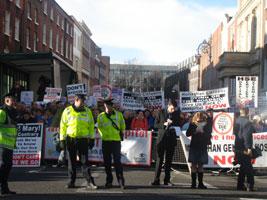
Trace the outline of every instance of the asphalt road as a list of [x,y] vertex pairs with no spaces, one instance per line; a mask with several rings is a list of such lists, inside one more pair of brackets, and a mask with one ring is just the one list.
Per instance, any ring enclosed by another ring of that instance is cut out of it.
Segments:
[[113,173],[114,177],[113,188],[109,189],[104,189],[105,179],[105,175],[104,168],[93,166],[92,171],[96,184],[101,187],[96,190],[87,189],[85,180],[80,173],[80,167],[78,170],[76,185],[77,187],[73,189],[64,188],[67,182],[67,167],[58,168],[54,168],[47,166],[42,166],[39,168],[13,168],[11,172],[9,183],[10,189],[16,191],[18,195],[0,196],[0,199],[12,199],[16,200],[20,199],[27,200],[49,200],[53,199],[57,200],[88,199],[101,200],[106,199],[115,200],[126,199],[124,200],[133,199],[160,200],[165,199],[171,200],[176,199],[252,199],[267,199],[267,176],[255,176],[255,186],[259,190],[256,192],[238,191],[235,189],[237,176],[231,173],[229,174],[217,174],[207,170],[204,176],[205,185],[208,186],[208,190],[192,189],[190,188],[191,182],[191,178],[188,171],[185,167],[175,166],[172,172],[172,181],[176,186],[150,186],[149,183],[153,181],[154,173],[154,168],[124,166],[124,172],[127,188],[123,190],[119,188],[115,177],[115,173]]

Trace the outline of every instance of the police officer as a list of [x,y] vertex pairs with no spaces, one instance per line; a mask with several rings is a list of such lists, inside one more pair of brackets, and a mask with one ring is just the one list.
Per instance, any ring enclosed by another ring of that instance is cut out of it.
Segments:
[[11,93],[7,93],[9,94],[4,95],[4,100],[5,104],[4,105],[0,110],[0,185],[1,195],[12,194],[16,194],[16,192],[10,191],[7,183],[9,174],[12,167],[12,164],[13,150],[15,147],[17,134],[16,117],[16,113],[17,113],[15,108],[16,98],[15,94]]
[[104,101],[105,112],[103,112],[99,115],[97,120],[98,128],[102,138],[102,149],[103,155],[106,174],[107,175],[106,179],[105,188],[111,188],[112,186],[113,178],[111,169],[112,161],[112,155],[113,157],[116,174],[119,185],[122,189],[125,189],[125,181],[123,175],[123,169],[121,163],[121,142],[123,139],[122,133],[124,132],[126,125],[122,113],[114,109],[112,99],[110,100]]
[[[68,107],[64,110],[61,118],[60,127],[60,145],[61,149],[67,149],[68,159],[68,181],[67,188],[75,188],[76,172],[76,165],[77,151],[82,165],[81,167],[83,175],[87,182],[87,187],[93,189],[97,189],[97,186],[95,185],[93,177],[91,175],[88,159],[88,148],[91,149],[94,147],[95,132],[94,131],[94,122],[91,110],[84,105],[85,98],[85,94],[76,94],[75,101],[73,105]],[[87,141],[90,137],[89,142]]]
[[175,129],[173,129],[173,126],[180,126],[181,119],[180,116],[180,110],[176,110],[177,104],[174,100],[169,100],[167,110],[163,109],[161,109],[155,119],[154,124],[154,128],[158,128],[157,149],[157,159],[156,164],[154,181],[150,183],[151,185],[156,186],[160,185],[160,176],[164,159],[164,154],[165,156],[165,172],[164,185],[172,186],[174,185],[170,180],[170,175],[172,160],[176,144],[177,144],[176,135]]

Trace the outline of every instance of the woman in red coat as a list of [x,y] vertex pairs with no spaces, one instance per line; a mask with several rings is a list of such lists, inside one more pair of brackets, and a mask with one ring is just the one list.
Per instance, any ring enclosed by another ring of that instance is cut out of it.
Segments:
[[144,116],[144,114],[142,110],[138,110],[136,113],[136,117],[132,120],[131,126],[131,130],[146,130],[147,132],[148,128],[148,124],[147,120]]

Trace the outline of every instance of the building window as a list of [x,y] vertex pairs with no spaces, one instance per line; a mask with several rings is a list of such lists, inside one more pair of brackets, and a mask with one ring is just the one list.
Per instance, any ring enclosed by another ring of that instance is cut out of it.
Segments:
[[27,49],[30,49],[30,30],[31,29],[27,28],[26,33],[26,45]]
[[69,24],[70,23],[66,22],[66,33],[69,34]]
[[72,55],[73,49],[72,44],[70,44],[70,59],[72,62]]
[[49,46],[52,50],[53,48],[53,30],[51,27],[50,32]]
[[267,86],[267,58],[265,58],[264,61],[264,72],[263,76],[264,82],[264,87],[266,90]]
[[44,14],[47,15],[47,2],[48,1],[44,0]]
[[34,32],[33,39],[34,43],[33,44],[33,48],[34,52],[37,52],[37,36],[36,32]]
[[19,9],[20,7],[20,0],[16,0],[16,5]]
[[51,7],[50,18],[53,22],[54,19],[54,11],[53,7]]
[[267,44],[267,20],[265,20],[265,39],[264,44]]
[[38,23],[38,11],[39,10],[35,9],[34,17],[34,21],[36,25],[40,25]]
[[60,26],[60,18],[58,14],[57,17],[57,25]]
[[66,40],[66,54],[65,52],[66,58],[69,58],[68,53],[68,40]]
[[58,54],[59,50],[58,52],[59,42],[59,34],[57,32],[56,37],[56,51]]
[[43,44],[46,45],[46,24],[43,24]]
[[64,40],[62,36],[61,41],[61,55],[64,56],[64,50],[63,46],[64,44]]
[[19,41],[19,26],[20,22],[18,18],[15,18],[15,35],[14,39],[18,41]]
[[10,34],[10,12],[6,10],[5,13],[5,34],[9,36]]
[[28,2],[28,6],[27,15],[28,19],[31,20],[31,3]]
[[73,27],[70,27],[70,36],[73,37]]
[[64,29],[64,18],[62,18],[62,20],[61,27],[63,31]]

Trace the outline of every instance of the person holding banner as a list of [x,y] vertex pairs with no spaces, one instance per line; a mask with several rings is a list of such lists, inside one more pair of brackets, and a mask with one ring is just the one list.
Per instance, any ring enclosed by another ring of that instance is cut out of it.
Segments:
[[[95,140],[94,122],[91,110],[85,106],[85,94],[76,94],[74,104],[64,109],[61,119],[60,126],[60,147],[62,150],[67,149],[68,161],[68,180],[67,188],[75,188],[76,172],[76,167],[77,151],[82,165],[81,167],[83,175],[87,182],[87,188],[95,189],[99,188],[95,184],[92,176],[91,175],[88,158],[88,148],[91,149],[94,147]],[[88,138],[90,139],[88,143]]]
[[[247,116],[249,112],[248,108],[246,107],[245,107],[240,109],[240,117],[237,118],[234,125],[234,129],[233,130],[236,137],[235,138],[235,161],[239,163],[240,165],[240,169],[238,177],[237,188],[237,190],[239,190],[256,191],[256,188],[254,188],[254,178],[253,167],[251,163],[252,149],[253,142],[253,138],[252,134],[256,131],[255,130],[252,124],[249,120]],[[245,178],[247,175],[247,179],[248,187],[245,187],[244,182],[245,182]]]
[[181,121],[180,114],[180,110],[176,110],[177,105],[176,101],[172,100],[168,101],[168,106],[167,110],[163,109],[160,110],[157,115],[154,124],[154,128],[158,128],[157,149],[157,158],[155,170],[155,174],[154,181],[150,183],[151,185],[155,186],[160,185],[160,177],[162,166],[164,159],[164,153],[165,155],[165,172],[164,185],[172,186],[174,185],[170,180],[170,175],[172,160],[176,144],[177,144],[176,136],[176,132],[174,128],[172,127],[177,126],[179,126]]
[[102,140],[102,149],[105,168],[106,174],[107,175],[106,179],[105,188],[111,188],[112,186],[113,178],[111,169],[112,163],[112,157],[113,157],[116,174],[119,185],[122,189],[125,189],[125,181],[123,175],[123,170],[121,162],[121,142],[123,139],[123,133],[126,127],[124,119],[122,113],[114,109],[112,99],[104,101],[105,112],[100,113],[97,120],[98,130],[101,136]]
[[10,171],[12,167],[13,151],[16,145],[17,130],[16,113],[17,113],[15,108],[16,98],[15,94],[11,93],[7,93],[9,94],[4,95],[4,100],[5,104],[4,105],[0,110],[0,189],[1,195],[13,194],[17,193],[9,190],[8,183],[8,178]]
[[208,163],[208,157],[207,146],[210,142],[211,137],[212,127],[207,121],[207,116],[205,113],[201,112],[196,112],[186,132],[187,137],[191,136],[191,140],[189,152],[189,157],[188,161],[192,164],[191,167],[191,175],[192,183],[191,188],[194,189],[196,188],[196,177],[198,173],[198,188],[201,189],[207,189],[207,188],[203,183],[203,165]]

